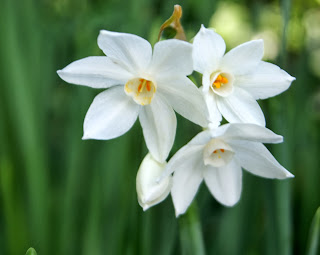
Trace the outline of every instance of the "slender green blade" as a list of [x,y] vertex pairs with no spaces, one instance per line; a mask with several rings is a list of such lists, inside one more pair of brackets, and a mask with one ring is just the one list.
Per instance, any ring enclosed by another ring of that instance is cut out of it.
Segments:
[[198,210],[194,201],[188,209],[185,215],[180,216],[179,221],[180,241],[182,254],[185,255],[193,255],[191,254],[204,255],[205,253],[204,243],[203,241],[202,230]]
[[35,249],[33,248],[29,248],[26,253],[26,255],[37,255],[37,253]]
[[310,230],[308,243],[307,250],[307,255],[315,255],[319,254],[320,233],[320,207],[319,207],[316,212],[311,225]]

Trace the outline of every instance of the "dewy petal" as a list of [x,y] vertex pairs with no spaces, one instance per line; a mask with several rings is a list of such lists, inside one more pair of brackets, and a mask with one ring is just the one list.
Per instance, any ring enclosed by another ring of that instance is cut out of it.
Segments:
[[204,179],[207,186],[214,197],[222,204],[228,206],[233,206],[239,201],[241,193],[242,187],[242,171],[240,166],[233,160],[225,166],[217,168],[211,166],[207,166],[204,172]]
[[294,177],[293,175],[277,162],[277,161],[263,144],[257,142],[241,141],[230,141],[229,143],[235,151],[235,160],[244,168],[251,173],[265,178],[270,178],[283,179],[287,178]]
[[188,207],[191,203],[197,192],[199,186],[203,179],[202,174],[204,168],[202,154],[203,146],[189,146],[187,145],[178,151],[171,159],[168,163],[166,171],[170,172],[174,170],[173,183],[171,193],[177,217],[181,214],[185,213]]
[[239,122],[256,124],[258,125],[265,126],[265,119],[262,111],[259,105],[253,97],[249,93],[244,90],[240,88],[235,87],[233,94],[227,97],[217,97],[217,104],[219,109],[221,113],[225,118],[227,120],[231,123],[231,122],[235,123]]
[[[257,125],[253,124],[241,123],[233,123],[229,124],[225,124],[217,129],[224,129],[223,133],[221,132],[220,136],[224,137],[222,139],[227,141],[232,140],[245,140],[257,142],[268,143],[280,143],[283,141],[283,137],[279,135],[276,134],[270,130],[264,127]],[[217,131],[214,132],[217,133]]]
[[245,75],[237,76],[235,83],[235,85],[240,87],[244,89],[250,93],[255,99],[265,99],[279,94],[288,89],[290,85],[295,78],[291,76],[286,72],[277,66],[273,64],[261,61],[257,67],[252,72]]
[[126,68],[127,70],[135,75],[139,75],[139,73],[144,71],[150,63],[152,55],[152,47],[148,41],[138,36],[131,34],[114,32],[103,30],[101,30],[98,39],[98,44],[101,50],[116,63]]
[[217,106],[217,104],[216,97],[217,97],[213,91],[210,90],[206,93],[204,93],[204,97],[208,111],[209,115],[208,119],[210,124],[210,128],[214,128],[219,126],[222,120],[222,116]]
[[194,69],[202,74],[206,71],[211,72],[217,69],[220,61],[225,52],[226,46],[224,41],[220,35],[209,29],[207,29],[202,25],[200,30],[195,37],[193,43],[193,53]]
[[165,77],[169,78],[173,76],[175,77],[184,76],[191,74],[193,70],[192,53],[192,44],[180,40],[173,39],[161,41],[155,44],[154,50],[149,72],[153,74],[157,78],[155,79]]
[[253,71],[257,67],[263,56],[264,51],[263,46],[263,40],[254,40],[242,44],[231,50],[222,58],[220,67],[222,71],[230,72],[234,75],[244,74]]
[[107,57],[103,57],[97,56],[95,57],[89,57],[75,61],[70,64],[61,70],[57,71],[58,75],[65,81],[69,83],[80,85],[88,86],[94,88],[106,88],[110,87],[114,85],[123,84],[133,75],[120,66],[116,64],[110,59]]
[[179,79],[169,80],[162,80],[158,81],[158,93],[161,93],[172,107],[177,112],[187,119],[203,127],[207,127],[207,110],[203,98],[202,94],[198,88],[186,77],[183,77]]
[[161,163],[165,161],[173,145],[174,140],[176,131],[176,127],[177,123],[175,114],[171,106],[170,107],[164,98],[163,98],[157,93],[150,104],[143,107],[139,116],[140,122],[142,127],[145,140],[147,146],[150,152],[155,159]]
[[139,105],[133,102],[133,100],[125,94],[123,90],[123,86],[117,86],[109,89],[97,95],[91,105],[86,115],[84,122],[84,134],[83,139],[93,139],[106,140],[118,137],[127,132],[132,126],[136,120],[140,109]]

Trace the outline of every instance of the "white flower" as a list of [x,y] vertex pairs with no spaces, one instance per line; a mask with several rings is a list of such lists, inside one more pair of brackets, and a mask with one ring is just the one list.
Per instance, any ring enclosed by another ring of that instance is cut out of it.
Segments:
[[142,127],[147,146],[154,158],[160,162],[164,162],[173,144],[176,130],[176,119],[173,109],[186,118],[202,126],[206,126],[205,108],[202,95],[197,88],[186,76],[192,73],[193,69],[192,56],[192,45],[186,42],[174,39],[159,42],[155,44],[153,54],[151,45],[148,41],[135,35],[106,31],[101,31],[98,40],[98,44],[107,57],[88,57],[74,62],[58,72],[59,76],[64,80],[70,83],[88,86],[94,88],[109,88],[96,96],[87,113],[84,123],[84,134],[83,139],[101,139],[105,140],[118,137],[127,132],[135,122],[138,116]]
[[262,143],[278,143],[283,141],[282,136],[277,135],[268,129],[258,125],[238,123],[239,124],[227,124],[219,127],[211,131],[207,130],[200,133],[195,137],[186,145],[179,150],[170,160],[162,177],[167,176],[174,172],[171,192],[177,216],[184,213],[192,201],[203,179],[214,197],[221,203],[227,206],[232,206],[239,201],[242,187],[242,168],[253,174],[266,178],[284,179],[294,176],[280,165],[272,155]]
[[171,187],[172,183],[172,176],[170,175],[165,178],[160,182],[156,182],[160,176],[165,168],[167,163],[161,163],[156,161],[151,155],[152,154],[147,154],[140,166],[137,174],[136,181],[136,186],[138,198],[138,202],[144,211],[152,206],[157,204],[163,201],[167,197],[170,192]]
[[251,123],[265,126],[265,118],[256,100],[268,98],[276,95],[286,90],[295,78],[290,75],[276,65],[262,61],[263,53],[263,40],[255,40],[244,43],[233,49],[224,55],[226,48],[225,43],[221,36],[213,31],[202,26],[200,30],[194,39],[193,46],[193,51],[194,69],[203,74],[203,90],[210,117],[210,122],[217,126],[219,125],[223,115],[228,122],[236,122]]

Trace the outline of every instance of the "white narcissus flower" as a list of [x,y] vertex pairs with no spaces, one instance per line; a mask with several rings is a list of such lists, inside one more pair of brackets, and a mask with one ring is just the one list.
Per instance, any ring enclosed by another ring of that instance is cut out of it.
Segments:
[[293,175],[280,165],[268,150],[262,143],[279,143],[283,141],[282,136],[277,135],[268,129],[258,125],[252,124],[235,123],[233,124],[225,124],[211,131],[207,130],[200,133],[195,137],[186,145],[179,150],[169,161],[165,171],[162,176],[163,178],[174,172],[171,193],[177,216],[184,213],[192,201],[203,179],[214,197],[222,204],[228,206],[232,206],[239,201],[242,188],[242,168],[253,174],[266,178],[270,178],[283,179],[293,177]]
[[150,43],[143,38],[130,34],[105,31],[101,31],[98,40],[98,45],[107,56],[101,57],[88,57],[74,62],[58,72],[59,76],[64,80],[70,83],[88,86],[94,88],[109,88],[96,96],[87,113],[84,123],[84,134],[83,139],[99,139],[106,140],[118,137],[127,132],[134,124],[138,116],[142,127],[147,147],[154,158],[160,162],[164,162],[173,144],[176,130],[176,117],[173,109],[186,118],[202,126],[206,126],[206,111],[201,94],[197,88],[186,76],[192,73],[193,69],[192,56],[192,44],[174,39],[159,42],[155,44],[153,52]]
[[138,202],[144,211],[152,206],[157,204],[163,201],[167,197],[170,192],[171,187],[172,183],[172,176],[170,175],[165,178],[159,182],[157,181],[163,172],[165,168],[167,163],[161,163],[157,161],[152,157],[149,152],[143,160],[139,168],[136,179],[136,186],[138,198]]
[[263,53],[263,40],[253,40],[240,45],[225,54],[226,46],[222,37],[213,31],[202,26],[200,30],[195,37],[193,43],[193,51],[194,69],[203,74],[202,83],[206,102],[209,112],[209,120],[214,126],[218,126],[223,116],[229,123],[250,123],[265,126],[265,118],[256,100],[268,98],[279,94],[287,89],[295,78],[291,76],[276,65],[262,61]]

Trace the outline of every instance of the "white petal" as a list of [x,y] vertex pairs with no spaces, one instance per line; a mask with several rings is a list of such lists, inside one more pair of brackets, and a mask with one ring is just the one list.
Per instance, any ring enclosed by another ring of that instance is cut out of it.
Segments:
[[177,152],[175,154],[169,162],[166,168],[160,177],[159,177],[158,181],[161,181],[165,178],[173,173],[176,169],[176,163],[180,166],[184,167],[188,165],[189,155],[192,157],[199,154],[202,158],[204,147],[210,141],[211,137],[210,131],[206,130],[196,135],[188,144],[184,146]]
[[226,71],[233,73],[233,75],[237,75],[247,73],[254,70],[257,67],[263,56],[263,40],[254,40],[242,44],[238,46],[230,51],[222,58],[221,63],[221,70]]
[[164,170],[169,172],[174,171],[173,182],[171,193],[177,217],[185,212],[195,196],[199,186],[203,178],[202,173],[204,168],[202,154],[203,146],[185,146],[174,155],[168,163],[167,168],[170,170]]
[[109,89],[97,95],[91,105],[86,115],[84,122],[84,134],[83,139],[93,139],[106,140],[118,137],[127,132],[132,126],[136,120],[140,109],[139,105],[133,102],[131,98],[127,96],[123,90],[123,86],[117,86]]
[[[206,145],[198,145],[189,144],[188,142],[188,144],[184,146],[177,152],[174,155],[170,160],[164,172],[160,177],[159,180],[162,180],[162,178],[167,176],[171,174],[175,171],[176,171],[177,167],[185,168],[195,160],[194,157],[201,157],[202,166],[204,164],[203,161],[203,150],[205,146]],[[202,135],[205,132],[201,132]]]
[[191,74],[193,70],[192,53],[192,44],[180,40],[173,39],[161,41],[155,44],[153,56],[149,72],[154,74],[156,78],[166,77],[170,77],[175,76],[175,77],[184,76]]
[[160,162],[164,162],[168,156],[169,153],[173,145],[174,140],[176,131],[176,117],[174,112],[171,106],[169,106],[165,99],[161,98],[158,92],[153,99],[150,105],[144,106],[139,116],[140,122],[143,129],[143,132],[146,144],[150,152],[155,159]]
[[280,143],[283,141],[283,137],[279,135],[276,134],[270,130],[264,127],[257,125],[253,124],[241,123],[233,123],[229,124],[226,124],[218,128],[220,129],[224,129],[223,133],[220,132],[220,136],[223,136],[223,140],[245,140],[257,142],[268,143]]
[[158,89],[159,93],[161,92],[167,100],[169,104],[173,107],[173,109],[187,119],[203,127],[207,126],[207,111],[204,100],[202,94],[198,88],[186,77],[178,79],[170,80],[162,80],[158,82]]
[[239,201],[241,193],[242,187],[242,171],[240,166],[233,160],[227,165],[223,167],[215,168],[211,166],[207,166],[204,173],[204,178],[205,182],[213,196],[222,204],[228,206],[233,206]]
[[224,41],[220,35],[209,29],[207,29],[202,25],[200,30],[195,37],[193,43],[193,53],[194,69],[202,74],[206,71],[211,72],[217,69],[220,61],[225,52],[226,46]]
[[221,113],[227,121],[235,123],[239,122],[250,123],[265,126],[265,119],[262,111],[259,105],[253,97],[249,93],[242,89],[238,88],[234,88],[234,93],[227,97],[217,97],[217,104],[219,109]]
[[116,63],[121,65],[127,69],[127,70],[135,75],[139,75],[140,71],[145,71],[147,67],[150,63],[152,55],[152,49],[150,43],[146,40],[138,36],[131,34],[114,32],[102,30],[98,37],[98,44],[101,50]]
[[246,90],[256,99],[263,99],[267,98],[272,97],[279,94],[288,89],[290,85],[295,78],[291,76],[286,72],[277,66],[273,64],[261,61],[258,66],[254,69],[252,73],[249,73],[245,75],[237,76],[235,84]]
[[238,163],[244,168],[251,173],[265,178],[270,178],[283,179],[293,177],[293,175],[277,162],[277,161],[263,144],[257,142],[239,141],[230,141],[229,143],[235,151],[235,158]]
[[89,57],[75,61],[70,64],[63,69],[57,71],[58,75],[64,80],[69,83],[88,86],[94,88],[107,88],[111,86],[119,84],[123,84],[133,76],[133,75],[120,66],[116,64],[110,59],[106,57],[98,57]]
[[210,71],[206,71],[203,73],[202,80],[202,90],[204,93],[208,93],[209,89],[210,91],[211,83],[210,79],[211,73],[211,69]]
[[216,97],[217,97],[213,91],[209,90],[208,92],[204,94],[204,96],[207,107],[209,113],[209,117],[208,119],[210,123],[209,125],[211,129],[219,126],[222,120],[222,116],[217,106],[217,104]]
[[136,179],[136,186],[139,204],[140,204],[144,211],[152,206],[157,204],[163,201],[167,197],[170,192],[172,184],[172,176],[170,175],[168,176],[160,182],[156,182],[158,178],[165,169],[166,163],[159,163],[152,157],[150,153],[148,153],[142,162],[139,168]]
[[212,137],[211,138],[211,134],[209,130],[204,130],[206,131],[203,131],[196,135],[188,144],[189,145],[203,145],[203,146],[207,144]]

